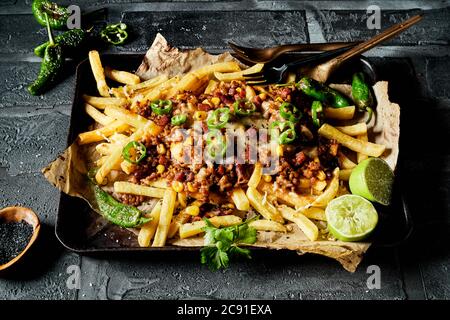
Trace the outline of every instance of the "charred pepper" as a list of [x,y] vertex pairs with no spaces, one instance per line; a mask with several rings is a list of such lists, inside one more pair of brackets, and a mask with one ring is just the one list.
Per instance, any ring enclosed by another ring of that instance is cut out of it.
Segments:
[[354,74],[352,80],[352,93],[353,99],[356,105],[360,111],[368,111],[368,118],[366,122],[370,122],[373,112],[373,108],[372,110],[374,100],[370,89],[368,85],[365,81],[364,74],[361,72]]
[[101,31],[100,35],[103,40],[114,45],[119,45],[123,44],[128,37],[128,32],[126,31],[127,27],[127,25],[123,23],[117,23],[119,24],[114,24],[108,25]]
[[307,77],[303,77],[297,84],[297,87],[304,93],[308,96],[313,98],[334,108],[340,108],[349,106],[350,104],[347,98],[337,91],[313,79]]
[[48,89],[51,84],[53,84],[58,77],[62,69],[63,69],[64,61],[63,51],[61,45],[55,43],[52,35],[49,23],[48,22],[47,27],[49,38],[50,44],[46,47],[44,57],[41,65],[39,74],[36,80],[28,87],[28,91],[33,95],[38,95]]
[[136,227],[151,221],[151,218],[143,217],[143,213],[135,207],[128,205],[123,204],[119,202],[106,192],[96,185],[94,185],[94,191],[96,200],[99,210],[104,217],[109,221],[117,225],[125,228],[129,228]]
[[32,4],[32,11],[35,18],[40,25],[45,26],[47,25],[46,20],[46,14],[48,17],[50,28],[60,30],[66,28],[67,24],[67,20],[69,17],[69,12],[67,8],[59,5],[51,1],[45,0],[34,0]]
[[[62,48],[65,54],[69,54],[79,48],[80,46],[86,38],[87,32],[82,29],[73,29],[63,33],[59,35],[54,38],[55,43],[59,44]],[[45,54],[45,50],[50,44],[49,40],[34,49],[34,52],[36,56],[43,58]]]

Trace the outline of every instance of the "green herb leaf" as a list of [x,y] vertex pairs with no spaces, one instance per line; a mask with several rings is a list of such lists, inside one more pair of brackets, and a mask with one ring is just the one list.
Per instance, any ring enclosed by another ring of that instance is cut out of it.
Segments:
[[252,244],[256,242],[256,229],[249,227],[247,224],[255,219],[250,219],[245,222],[238,225],[224,228],[216,228],[208,219],[204,219],[206,225],[203,229],[205,232],[204,242],[205,246],[201,251],[201,263],[207,265],[211,271],[216,271],[229,266],[229,256],[251,258],[250,250],[238,247],[237,245],[243,243],[248,244]]

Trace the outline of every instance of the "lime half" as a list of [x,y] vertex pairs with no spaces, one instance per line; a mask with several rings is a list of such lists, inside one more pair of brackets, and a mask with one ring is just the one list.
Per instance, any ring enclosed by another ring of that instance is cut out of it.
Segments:
[[353,194],[359,195],[371,201],[377,202],[384,205],[389,205],[391,199],[392,189],[394,181],[394,174],[392,170],[384,160],[377,158],[369,158],[358,164],[353,170],[350,176],[349,183],[350,189]]
[[371,202],[358,195],[343,195],[331,201],[327,206],[325,211],[328,224],[328,228],[330,232],[336,239],[349,242],[352,241],[359,241],[367,237],[375,228],[378,222],[378,214]]

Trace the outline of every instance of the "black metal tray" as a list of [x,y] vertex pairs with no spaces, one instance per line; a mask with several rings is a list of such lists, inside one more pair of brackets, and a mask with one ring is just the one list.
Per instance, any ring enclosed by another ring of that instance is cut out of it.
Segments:
[[[84,200],[61,193],[55,229],[56,236],[63,245],[70,250],[84,254],[98,254],[112,252],[150,252],[199,250],[199,248],[168,246],[157,248],[142,248],[138,246],[136,236],[129,231],[108,223],[97,214],[93,212]],[[397,246],[408,238],[412,231],[412,220],[403,194],[400,187],[401,173],[397,169],[394,190],[393,203],[388,207],[376,206],[379,214],[379,223],[376,230],[369,240],[373,242],[373,247],[390,247]],[[87,58],[79,64],[76,70],[76,81],[68,140],[68,146],[74,141],[79,133],[86,131],[91,120],[84,112],[82,94],[97,95],[95,82]],[[101,57],[103,64],[121,70],[135,71],[143,58],[143,54],[106,54]],[[375,82],[377,78],[376,72],[369,61],[364,58],[360,58],[351,62],[344,68],[345,72],[338,72],[334,80],[339,83],[345,79],[350,79],[351,73],[355,70],[363,70],[370,81]]]

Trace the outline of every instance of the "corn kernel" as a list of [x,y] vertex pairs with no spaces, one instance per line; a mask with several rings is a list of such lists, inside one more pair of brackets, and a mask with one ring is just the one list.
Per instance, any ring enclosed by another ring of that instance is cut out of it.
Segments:
[[242,89],[243,88],[238,87],[237,89],[236,87],[236,92],[241,93]]
[[284,146],[279,145],[276,147],[276,151],[277,155],[281,157],[282,155],[283,157],[283,150],[284,152],[283,147]]
[[275,100],[279,102],[284,102],[284,100],[280,97],[278,95],[278,98],[277,96]]
[[235,205],[233,203],[229,203],[224,206],[230,209],[234,209],[235,207]]
[[184,95],[185,94],[178,94],[176,97],[177,100],[179,100],[183,99]]
[[166,153],[166,149],[164,145],[165,144],[159,144],[157,147],[157,153],[160,154],[164,154]]
[[220,104],[221,100],[217,97],[213,97],[212,99],[211,97],[211,102],[216,106],[218,106]]
[[194,120],[198,121],[202,121],[206,119],[207,117],[207,113],[204,111],[195,111],[193,116]]
[[317,175],[317,177],[320,181],[324,181],[326,179],[326,175],[324,171],[322,170],[320,170]]
[[319,192],[325,189],[327,185],[326,181],[317,181],[313,184],[313,188],[314,190]]
[[267,95],[264,91],[263,93],[261,93],[258,95],[260,99],[264,101],[265,100],[267,99]]
[[266,182],[271,182],[272,180],[272,176],[268,175],[263,175],[263,180]]
[[159,166],[158,164],[156,168],[157,172],[157,173],[161,174],[165,171],[165,167],[163,165],[159,164]]
[[200,210],[198,206],[194,205],[189,205],[191,206],[186,207],[184,211],[188,214],[193,216],[197,216],[200,212]]
[[211,104],[209,100],[206,99],[201,102],[204,104],[206,104],[211,106]]
[[187,183],[187,188],[189,192],[195,192],[198,190],[193,186],[194,185],[190,182]]
[[184,186],[181,182],[177,181],[173,181],[175,182],[172,182],[172,189],[176,192],[182,192],[184,190]]
[[179,204],[182,208],[186,208],[187,204],[187,197],[185,193],[178,193],[177,198]]

